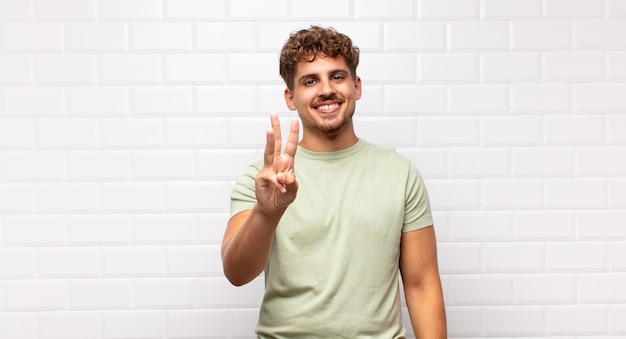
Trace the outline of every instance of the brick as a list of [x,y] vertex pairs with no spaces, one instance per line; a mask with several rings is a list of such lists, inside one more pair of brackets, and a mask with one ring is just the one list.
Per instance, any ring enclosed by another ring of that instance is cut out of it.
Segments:
[[130,36],[131,40],[130,45],[131,49],[135,51],[190,51],[192,47],[192,23],[174,23],[170,22],[166,23],[158,22],[160,23],[139,23],[131,24],[130,29]]
[[600,273],[594,274],[583,274],[578,276],[578,293],[580,302],[597,304],[602,303],[623,303],[626,299],[626,291],[623,287],[626,282],[626,274],[622,273],[612,273],[610,274]]
[[587,18],[603,18],[605,15],[605,2],[602,0],[585,0],[579,1],[574,4],[566,0],[546,0],[544,6],[545,17],[549,19],[562,18],[574,18],[578,19]]
[[59,23],[12,23],[2,25],[2,31],[3,39],[0,44],[0,51],[47,52],[58,52],[63,50],[63,25]]
[[163,326],[165,317],[163,311],[159,310],[123,310],[119,311],[102,311],[102,328],[103,338],[110,339],[135,338],[162,338],[164,331]]
[[253,18],[262,19],[285,19],[289,18],[290,3],[286,0],[270,0],[263,3],[253,0],[233,0],[229,2],[229,12],[231,17],[235,19],[255,19]]
[[76,116],[95,117],[102,116],[106,117],[111,116],[124,116],[128,114],[129,108],[129,96],[127,88],[109,87],[86,88],[84,87],[73,87],[67,89],[66,93],[67,97],[67,111],[69,116]]
[[521,274],[515,277],[515,294],[517,303],[533,305],[540,304],[573,304],[577,302],[576,290],[576,274],[557,274],[551,273],[549,274]]
[[152,180],[163,179],[167,180],[180,179],[191,179],[194,175],[194,154],[190,151],[132,151],[132,171],[133,179],[138,180]]
[[31,339],[36,338],[37,329],[36,320],[37,315],[33,313],[19,312],[3,312],[0,316],[0,337],[18,339]]
[[616,333],[622,334],[626,333],[626,323],[623,322],[622,319],[625,319],[626,315],[626,308],[622,305],[614,305],[609,308],[609,321],[611,333]]
[[548,208],[603,208],[607,206],[608,195],[607,188],[607,181],[602,179],[552,179],[546,181],[546,202]]
[[[213,22],[209,23],[199,23],[195,24],[195,33],[196,31],[195,45],[198,50],[206,50],[214,53],[217,51],[231,52],[236,51],[245,51],[250,52],[255,50],[257,44],[256,40],[257,30],[255,23],[251,22]],[[224,32],[230,32],[225,35]]]
[[228,197],[230,193],[229,187],[222,183],[217,182],[201,183],[196,182],[194,183],[171,183],[166,186],[166,207],[167,211],[176,212],[189,212],[193,211],[214,212],[224,212],[228,211],[229,205]]
[[537,53],[486,53],[481,55],[481,80],[488,82],[540,82],[542,69],[541,62],[541,55]]
[[[10,248],[0,248],[0,278],[6,281],[7,278],[15,279],[16,278],[33,278],[35,271],[35,252],[33,249],[25,248]],[[0,319],[0,324],[3,322]]]
[[221,119],[179,118],[173,119],[164,119],[165,139],[165,145],[172,147],[179,147],[198,146],[205,147],[209,146],[218,147],[226,145],[228,133],[228,125],[226,119]]
[[206,308],[244,308],[259,307],[263,298],[264,290],[263,278],[258,278],[242,286],[233,286],[225,277],[210,277],[208,278],[199,278],[198,285],[199,285],[200,305]]
[[491,178],[496,177],[508,177],[511,173],[510,159],[511,155],[510,151],[506,149],[475,149],[450,149],[448,158],[450,171],[450,176],[454,178],[465,177],[487,177]]
[[626,145],[626,116],[620,115],[608,115],[607,118],[607,130],[608,141],[609,145]]
[[204,84],[211,83],[224,83],[225,79],[226,59],[224,55],[207,54],[195,55],[166,55],[164,58],[165,71],[164,72],[164,80],[168,83],[200,83]]
[[622,32],[626,31],[626,21],[614,20],[607,21],[582,20],[574,22],[574,49],[622,49],[626,47],[626,39],[623,39],[623,35]]
[[67,238],[69,243],[73,245],[81,245],[85,246],[92,245],[127,245],[131,243],[132,239],[132,225],[131,216],[127,215],[113,215],[96,214],[92,215],[70,215],[67,219]]
[[167,333],[169,338],[226,338],[228,331],[228,312],[221,310],[177,310],[177,311],[167,311]]
[[598,272],[605,271],[608,267],[608,248],[604,243],[598,242],[559,242],[557,243],[548,243],[546,246],[546,259],[549,272]]
[[497,116],[482,118],[482,139],[484,145],[503,146],[519,146],[538,145],[542,144],[543,138],[543,119],[539,117]]
[[171,277],[182,276],[190,276],[194,277],[221,274],[223,273],[220,251],[222,246],[177,246],[173,247],[169,247],[166,252],[167,257],[166,266],[166,275]]
[[52,56],[39,56],[35,57],[35,82],[39,84],[52,84],[56,83],[73,84],[79,84],[90,85],[96,83],[96,58],[92,56],[71,56],[65,55],[61,56],[56,55]]
[[0,19],[5,20],[28,20],[32,19],[33,7],[32,1],[23,1],[19,2],[13,1],[2,1],[0,4]]
[[479,208],[480,204],[480,182],[477,180],[431,180],[428,184],[429,195],[432,209],[435,211],[465,209],[475,210]]
[[476,274],[481,273],[483,268],[482,249],[480,245],[474,244],[456,244],[442,243],[438,245],[438,262],[439,268],[442,274],[461,274],[472,273]]
[[196,19],[200,18],[205,19],[226,19],[226,4],[222,1],[190,0],[166,0],[165,5],[165,17],[172,19]]
[[[446,47],[446,36],[445,31],[446,27],[444,23],[440,22],[418,22],[406,21],[394,22],[384,22],[384,48],[388,51],[444,51]],[[411,39],[406,39],[406,33],[411,33]]]
[[[528,50],[542,51],[565,50],[569,50],[572,46],[572,23],[565,21],[513,21],[511,24],[511,47],[513,51]],[[496,0],[495,2],[501,3]]]
[[[265,144],[265,131],[270,128],[269,121],[265,118],[230,118],[228,121],[230,129],[228,132],[228,144],[233,147],[240,148],[258,148],[263,149]],[[281,126],[286,127],[287,123],[282,123]]]
[[483,330],[484,317],[482,315],[483,307],[472,307],[464,306],[460,307],[456,306],[446,306],[446,314],[448,330],[448,335],[451,337],[475,337],[477,338],[482,336]]
[[70,51],[117,51],[122,52],[128,49],[127,43],[128,29],[126,24],[122,23],[69,23],[65,25],[66,48]]
[[540,243],[499,243],[497,244],[488,244],[484,246],[484,258],[485,272],[490,273],[500,273],[543,272],[545,267],[544,244]]
[[94,212],[98,210],[99,198],[99,189],[97,184],[91,183],[44,183],[37,185],[37,207],[39,212],[56,213],[64,213],[71,212],[76,213],[83,212]]
[[510,212],[464,212],[458,211],[449,213],[450,240],[457,242],[469,241],[474,242],[506,241],[512,239],[512,217]]
[[31,279],[27,280],[13,280],[4,281],[5,296],[3,304],[4,306],[3,311],[24,311],[47,310],[64,310],[67,300],[66,282],[60,280],[55,280],[41,279],[35,280]]
[[47,249],[39,249],[37,253],[37,273],[39,277],[57,278],[74,277],[97,277],[99,274],[99,254],[97,248],[49,248]]
[[126,83],[134,83],[153,84],[161,81],[161,57],[156,55],[104,55],[99,58],[99,78],[101,82],[105,84]]
[[101,186],[101,207],[104,211],[111,212],[156,212],[162,210],[163,200],[163,187],[158,183],[127,182],[129,183],[106,183]]
[[608,81],[622,81],[626,80],[626,52],[608,52],[605,54],[606,58],[606,77]]
[[[241,338],[241,339],[249,337],[250,333],[254,333],[256,326],[258,318],[258,311],[255,309],[240,309],[231,311],[230,315],[231,321],[231,332],[234,338]],[[408,319],[404,314],[402,319]],[[409,326],[407,329],[411,327]]]
[[479,17],[480,7],[479,2],[474,0],[424,0],[419,3],[418,15],[418,19],[475,19]]
[[623,0],[608,0],[607,3],[607,18],[612,19],[622,18],[626,18],[626,2]]
[[212,213],[208,214],[203,214],[197,215],[196,228],[197,243],[213,245],[220,245],[229,219],[229,214],[225,213]]
[[479,58],[477,54],[471,53],[445,53],[443,54],[433,53],[419,55],[418,64],[418,79],[420,83],[441,83],[452,82],[456,83],[461,82],[476,82],[479,78]]
[[64,180],[65,176],[65,156],[63,152],[42,152],[38,151],[30,152],[25,152],[19,151],[17,152],[4,152],[2,159],[3,161],[3,178],[8,181],[39,181]]
[[164,269],[164,251],[161,247],[143,246],[138,247],[124,246],[109,246],[102,249],[102,273],[104,277],[148,277],[161,276]]
[[60,117],[64,111],[64,105],[65,95],[63,89],[59,88],[4,88],[4,115],[9,116],[15,116],[21,118],[29,116],[36,117]]
[[94,0],[35,0],[35,15],[36,19],[82,19],[91,20],[95,19],[96,4]]
[[[384,85],[372,85],[365,88],[362,92],[362,96],[358,103],[359,107],[358,112],[358,116],[370,116],[374,117],[379,115],[383,111],[385,110],[384,105],[383,93]],[[280,112],[284,111],[286,106],[285,104],[284,97],[280,105],[277,105],[278,109],[264,109],[263,103],[264,99],[261,95],[261,107],[264,112]],[[297,111],[288,111],[284,116],[297,117]]]
[[450,299],[451,305],[502,305],[511,304],[513,300],[513,280],[511,276],[503,275],[490,275],[459,275],[452,277],[452,294]]
[[618,208],[622,207],[626,207],[626,179],[619,179],[609,179],[609,201],[610,207]]
[[160,244],[190,244],[194,242],[195,228],[195,220],[193,215],[181,214],[169,214],[165,215],[157,214],[143,214],[141,215],[134,215],[133,219],[134,223],[133,231],[134,237],[134,242],[137,244],[149,245]]
[[134,295],[135,306],[139,308],[161,308],[165,307],[172,308],[193,308],[197,302],[196,298],[197,290],[197,286],[193,278],[179,278],[157,279],[139,279],[134,280],[134,287],[133,291]]
[[29,56],[20,56],[7,55],[3,56],[0,56],[0,84],[4,84],[8,85],[12,84],[21,85],[29,85],[32,81],[32,58]]
[[[257,104],[256,100],[257,92],[255,86],[205,86],[196,88],[196,102],[197,112],[201,114],[221,115],[230,113],[239,114],[244,114],[249,115],[257,110]],[[242,97],[250,98],[250,100],[241,100]]]
[[261,160],[263,156],[259,151],[249,150],[202,150],[197,152],[197,167],[198,177],[211,180],[236,180],[246,169],[252,163]]
[[483,9],[482,18],[485,19],[502,19],[506,20],[515,19],[542,19],[543,7],[541,0],[482,0]]
[[447,157],[446,150],[432,149],[421,149],[409,148],[407,149],[398,149],[397,152],[408,159],[417,166],[421,174],[425,179],[436,178],[448,178]]
[[626,108],[626,97],[622,94],[626,92],[626,84],[579,84],[574,86],[574,108],[576,113],[614,113],[623,112]]
[[4,218],[4,243],[8,245],[17,246],[43,246],[47,245],[49,246],[64,245],[66,241],[66,221],[63,216],[43,215],[33,215],[23,216],[8,216]]
[[113,148],[131,148],[160,147],[162,143],[163,136],[162,123],[161,119],[151,118],[135,118],[131,119],[106,119],[100,120],[100,131],[101,143],[104,147]]
[[[383,119],[381,118],[367,117],[365,118],[354,118],[355,124],[360,136],[364,139],[385,147],[410,147],[416,145],[416,119],[408,117],[388,118]],[[381,133],[381,131],[394,131],[394,133]]]
[[577,214],[577,228],[579,240],[626,240],[626,229],[624,229],[622,221],[626,219],[626,211],[614,210],[610,210],[608,211],[579,211]]
[[595,52],[549,52],[543,54],[543,66],[544,80],[548,82],[579,82],[600,81],[605,78],[605,69],[604,54]]
[[34,189],[32,184],[20,184],[2,183],[0,186],[0,212],[5,213],[32,213],[35,207],[34,198]]
[[161,19],[161,0],[102,0],[100,6],[100,16],[105,19],[122,19],[126,18],[141,19]]
[[588,148],[579,148],[575,150],[576,162],[576,171],[579,176],[618,176],[621,174],[626,173],[626,148],[622,147],[612,148],[606,147],[590,147]]
[[[351,20],[343,22],[339,22],[335,25],[331,26],[339,31],[349,36],[355,45],[362,50],[379,51],[383,49],[383,24],[379,22],[375,21],[368,22],[364,21],[354,21]],[[280,35],[280,43],[275,47],[276,52],[281,48],[287,36],[284,34],[293,30],[293,26],[289,26],[290,29],[282,31]],[[299,27],[302,28],[308,28],[308,23]]]
[[126,180],[130,178],[130,156],[128,152],[124,151],[71,151],[67,153],[67,176],[68,180],[74,180],[78,181],[89,180],[107,181],[110,180]]
[[147,116],[174,115],[179,116],[190,115],[192,111],[193,101],[193,90],[189,87],[143,87],[136,87],[131,89],[131,94],[132,98],[131,109],[132,114],[136,116]]
[[513,215],[514,234],[516,240],[538,241],[549,240],[574,240],[575,236],[575,218],[573,212],[565,211],[516,211]]
[[[350,1],[342,0],[343,1],[323,0],[313,3],[307,2],[295,4],[291,4],[290,9],[290,16],[292,19],[303,20],[307,20],[322,17],[337,19],[348,19],[353,17],[352,5]],[[360,3],[357,10],[355,12],[366,12],[363,14],[368,14],[368,3],[362,4]],[[327,8],[333,8],[333,11],[328,11]]]
[[448,50],[452,51],[480,50],[478,51],[509,50],[509,24],[505,22],[453,22],[448,24],[447,34]]
[[417,76],[417,65],[416,56],[408,53],[395,54],[387,53],[369,53],[361,57],[362,64],[360,62],[359,71],[361,77],[371,83],[402,83],[400,84],[414,83]]
[[131,307],[131,280],[123,279],[73,279],[68,283],[69,299],[69,310],[104,309],[127,309]]
[[83,338],[94,339],[99,337],[100,314],[96,311],[90,312],[48,312],[39,316],[38,326],[41,334],[40,339],[76,339]]
[[540,306],[510,306],[508,307],[488,307],[484,310],[485,326],[485,330],[486,336],[503,336],[507,335],[524,336],[532,336],[543,335],[545,332],[546,312],[544,307]]
[[21,150],[30,149],[33,147],[34,139],[34,129],[32,121],[21,119],[2,119],[0,122],[0,148],[4,150]]
[[97,121],[91,121],[87,119],[66,119],[62,120],[39,120],[36,125],[37,144],[42,148],[62,148],[66,149],[71,148],[77,149],[94,148],[97,144]]
[[479,142],[479,119],[475,117],[430,117],[418,119],[418,146],[477,146]]
[[561,145],[565,146],[578,145],[600,145],[604,143],[605,137],[605,125],[604,118],[600,116],[552,116],[544,118],[545,137],[547,145]]
[[267,53],[265,54],[232,54],[228,55],[227,60],[228,67],[227,70],[227,79],[232,82],[245,84],[258,83],[279,83],[280,79],[277,70],[277,62],[275,53]]
[[574,151],[570,148],[549,147],[541,148],[529,147],[527,148],[514,148],[512,151],[512,165],[514,177],[571,177],[574,173]]
[[402,0],[394,2],[394,6],[382,6],[378,3],[364,0],[356,0],[354,3],[354,14],[356,19],[387,18],[391,17],[395,20],[402,18],[414,18],[415,16],[417,3],[410,0]]
[[556,84],[513,84],[511,87],[511,109],[513,113],[528,114],[536,113],[539,114],[562,114],[571,113],[573,109],[572,105],[573,99],[572,88],[570,85]]
[[483,203],[483,207],[487,209],[534,209],[543,208],[545,199],[544,196],[544,184],[542,180],[536,179],[517,179],[513,180],[507,179],[491,179],[487,180],[483,180],[481,188]]
[[510,91],[507,86],[499,85],[482,85],[478,86],[472,85],[455,85],[448,87],[448,99],[449,111],[453,113],[487,114],[500,113],[504,113],[509,111],[510,107]]
[[620,271],[622,272],[626,270],[626,242],[622,241],[612,241],[609,248],[610,267],[611,271]]
[[[560,306],[547,306],[547,332],[552,335],[604,335],[608,334],[608,306],[602,305],[564,305]],[[571,321],[574,319],[584,319],[584,321]]]

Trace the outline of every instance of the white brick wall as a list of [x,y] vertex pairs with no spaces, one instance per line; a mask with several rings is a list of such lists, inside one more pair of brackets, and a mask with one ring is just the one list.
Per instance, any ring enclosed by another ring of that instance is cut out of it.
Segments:
[[340,1],[172,0],[0,0],[0,339],[43,339],[252,338],[263,287],[262,276],[245,287],[233,288],[221,274],[220,243],[228,216],[228,199],[233,181],[249,163],[261,158],[268,113],[277,110],[286,121],[296,115],[285,109],[277,66],[278,50],[291,31],[319,22],[350,34],[363,51],[360,71],[365,87],[357,112],[357,126],[360,136],[398,151],[416,163],[426,180],[434,208],[450,338],[622,338],[626,337],[626,5],[625,0],[344,0]]

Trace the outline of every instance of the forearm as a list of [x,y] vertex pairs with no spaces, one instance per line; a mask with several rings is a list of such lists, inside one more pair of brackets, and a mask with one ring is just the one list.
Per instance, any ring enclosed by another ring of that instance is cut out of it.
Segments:
[[274,215],[267,215],[262,213],[255,204],[255,207],[244,215],[232,217],[234,219],[238,217],[242,219],[234,222],[243,222],[236,232],[224,240],[222,248],[222,257],[224,272],[229,281],[237,286],[245,284],[257,277],[264,269],[268,261],[273,241],[275,230],[284,211]]
[[413,286],[405,287],[405,295],[411,322],[415,335],[415,339],[447,339],[447,333],[445,309],[441,287],[440,283],[434,283],[429,286]]

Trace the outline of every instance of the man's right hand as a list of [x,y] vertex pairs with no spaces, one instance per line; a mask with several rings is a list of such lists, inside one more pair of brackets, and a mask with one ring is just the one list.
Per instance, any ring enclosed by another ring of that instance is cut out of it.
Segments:
[[288,138],[284,153],[282,153],[282,144],[280,122],[277,114],[273,113],[270,115],[271,123],[271,127],[266,134],[266,144],[264,154],[264,166],[255,178],[255,190],[257,201],[257,206],[261,213],[269,215],[276,213],[281,213],[295,200],[298,188],[298,183],[295,176],[294,165],[294,159],[297,149],[299,134],[299,125],[297,120],[292,121]]

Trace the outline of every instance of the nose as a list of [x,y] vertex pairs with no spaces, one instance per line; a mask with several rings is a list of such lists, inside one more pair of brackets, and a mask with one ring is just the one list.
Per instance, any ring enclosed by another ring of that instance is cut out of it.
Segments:
[[318,94],[318,96],[323,97],[331,96],[335,94],[337,92],[336,91],[330,79],[325,79],[327,80],[321,80],[320,83]]

